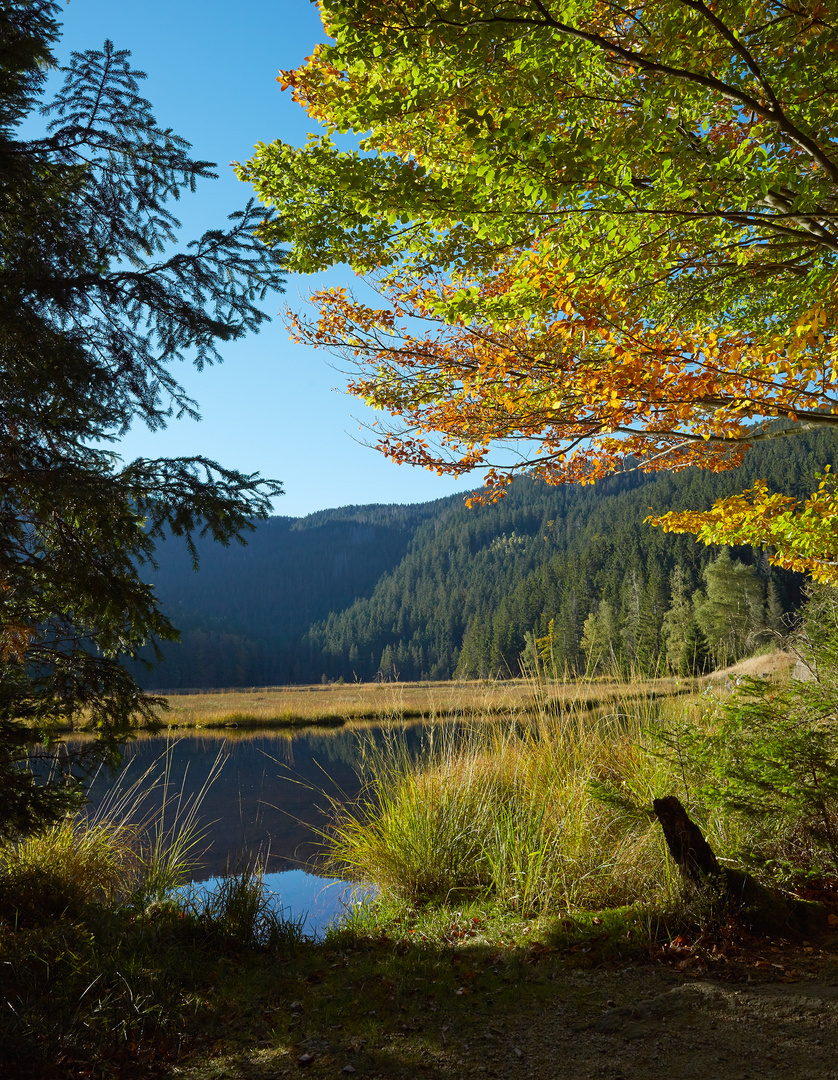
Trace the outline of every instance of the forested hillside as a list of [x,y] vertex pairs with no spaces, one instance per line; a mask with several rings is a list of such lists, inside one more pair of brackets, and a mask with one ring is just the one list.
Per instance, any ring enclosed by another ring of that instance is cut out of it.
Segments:
[[731,473],[625,474],[589,487],[551,487],[526,479],[516,481],[500,504],[468,509],[459,496],[421,505],[348,507],[298,519],[276,518],[259,525],[247,547],[202,547],[200,573],[192,573],[188,558],[174,545],[164,545],[155,579],[163,604],[183,633],[183,643],[167,647],[165,661],[142,678],[148,688],[233,686],[383,677],[407,679],[518,673],[522,653],[549,655],[562,668],[581,671],[616,665],[626,671],[702,670],[747,651],[765,628],[782,628],[781,616],[799,603],[801,578],[771,570],[759,553],[737,548],[732,557],[643,524],[649,512],[705,506],[762,476],[781,491],[805,493],[815,470],[838,458],[837,437],[824,433],[764,442],[749,455],[744,468]]
[[321,677],[321,666],[309,663],[301,641],[308,628],[334,610],[343,610],[359,597],[371,594],[383,575],[401,562],[419,523],[437,511],[438,502],[411,506],[365,506],[323,511],[301,519],[275,517],[257,526],[245,547],[235,544],[225,548],[210,542],[198,543],[199,571],[194,573],[188,554],[178,542],[163,544],[158,553],[159,568],[152,576],[164,607],[182,632],[182,643],[164,647],[165,662],[138,676],[147,688],[209,687],[292,683]]

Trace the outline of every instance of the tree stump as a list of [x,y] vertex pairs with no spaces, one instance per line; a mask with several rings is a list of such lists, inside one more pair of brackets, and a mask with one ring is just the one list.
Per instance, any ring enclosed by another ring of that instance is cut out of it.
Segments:
[[723,874],[713,852],[699,828],[689,817],[679,799],[675,795],[653,800],[653,809],[662,827],[666,843],[671,856],[678,865],[684,878],[701,889],[710,880],[719,879]]
[[677,797],[668,796],[653,801],[653,809],[661,825],[670,855],[677,864],[684,879],[699,892],[715,892],[753,931],[776,934],[800,933],[807,934],[828,930],[829,909],[818,903],[800,900],[764,886],[744,871],[721,867],[699,827],[691,820]]

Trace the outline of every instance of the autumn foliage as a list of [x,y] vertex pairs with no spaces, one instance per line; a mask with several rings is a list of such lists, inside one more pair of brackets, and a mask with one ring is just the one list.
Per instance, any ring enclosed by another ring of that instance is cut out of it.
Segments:
[[[585,0],[555,8],[533,0],[445,0],[441,3],[325,0],[323,21],[336,44],[320,46],[306,64],[280,78],[312,117],[334,130],[364,134],[360,152],[340,151],[328,135],[299,149],[278,143],[261,147],[241,173],[294,220],[291,265],[307,272],[343,261],[370,278],[383,299],[371,306],[338,289],[315,294],[315,315],[290,315],[297,338],[341,353],[353,369],[351,392],[398,419],[378,432],[378,445],[391,458],[457,474],[482,467],[494,495],[520,470],[553,482],[589,482],[620,469],[733,468],[755,441],[838,421],[838,363],[835,340],[838,93],[831,58],[838,48],[834,5],[665,0],[650,7]],[[838,536],[830,481],[801,505],[762,486],[704,512],[667,516],[657,522],[709,542],[771,544],[775,562],[837,581]]]

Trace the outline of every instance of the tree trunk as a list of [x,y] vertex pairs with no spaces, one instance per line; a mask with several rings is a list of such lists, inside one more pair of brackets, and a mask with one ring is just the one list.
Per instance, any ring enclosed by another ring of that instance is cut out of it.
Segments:
[[678,798],[673,796],[653,800],[653,809],[661,824],[669,852],[679,867],[684,878],[701,889],[709,881],[724,876],[713,852],[698,826],[690,819]]

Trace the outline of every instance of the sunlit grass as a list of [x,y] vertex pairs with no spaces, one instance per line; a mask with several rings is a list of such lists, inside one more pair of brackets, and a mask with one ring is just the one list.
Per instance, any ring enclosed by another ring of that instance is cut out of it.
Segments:
[[665,695],[683,692],[687,688],[683,680],[665,679],[639,681],[628,691],[625,684],[616,680],[588,680],[578,683],[555,679],[536,686],[526,679],[423,683],[357,683],[340,685],[260,689],[168,696],[169,711],[160,717],[169,726],[213,728],[317,724],[329,725],[422,719],[428,721],[491,716],[532,711],[542,706],[545,696],[556,703],[571,702],[594,707],[625,698],[629,692],[643,698],[653,693]]
[[127,882],[134,882],[140,871],[141,861],[134,842],[136,838],[124,828],[101,823],[84,829],[76,820],[68,820],[58,824],[37,837],[0,849],[0,917],[17,924],[43,921],[61,915],[77,915],[88,905],[93,903],[110,904],[121,892]]
[[[692,807],[691,777],[660,735],[684,722],[686,703],[631,695],[614,707],[591,711],[588,698],[563,702],[543,694],[548,703],[534,715],[520,715],[504,723],[466,722],[454,729],[432,731],[424,757],[410,756],[396,732],[383,749],[369,747],[366,789],[356,803],[339,811],[332,841],[335,866],[406,901],[455,903],[482,895],[521,912],[607,908],[639,902],[671,906],[680,885],[651,809],[653,798],[674,793]],[[732,843],[730,822],[702,820],[710,841],[722,855]]]

